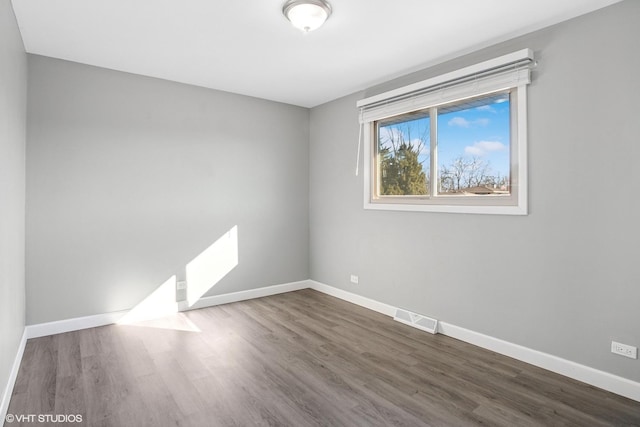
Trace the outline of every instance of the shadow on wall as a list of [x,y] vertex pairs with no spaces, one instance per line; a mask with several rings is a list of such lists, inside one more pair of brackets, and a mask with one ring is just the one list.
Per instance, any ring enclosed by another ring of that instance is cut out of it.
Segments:
[[[191,307],[209,290],[238,265],[238,232],[236,224],[211,245],[186,265],[186,279],[188,284],[186,305]],[[169,327],[161,323],[148,322],[153,320],[166,317],[178,313],[180,304],[176,301],[176,276],[173,275],[119,320],[117,324],[137,324],[141,326],[162,327]],[[169,328],[184,330],[199,330],[184,316],[178,324],[174,324]]]

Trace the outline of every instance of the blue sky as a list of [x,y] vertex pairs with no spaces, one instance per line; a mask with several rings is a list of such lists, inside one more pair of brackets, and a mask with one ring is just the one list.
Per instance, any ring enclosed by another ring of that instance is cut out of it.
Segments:
[[470,157],[475,156],[489,162],[495,175],[498,171],[502,176],[509,175],[509,142],[510,138],[509,101],[500,102],[439,115],[438,120],[438,155],[440,164],[449,164],[460,155]]
[[[460,156],[470,158],[475,156],[489,162],[493,175],[509,176],[509,147],[510,135],[509,100],[503,98],[503,100],[469,108],[442,114],[438,118],[438,150],[439,164],[451,164],[454,159]],[[414,141],[420,135],[428,135],[429,117],[425,118],[388,126],[386,132],[395,127],[407,137],[409,133]],[[423,168],[427,174],[429,169],[428,160],[429,143],[427,142],[423,151],[425,154],[419,158],[423,163]]]

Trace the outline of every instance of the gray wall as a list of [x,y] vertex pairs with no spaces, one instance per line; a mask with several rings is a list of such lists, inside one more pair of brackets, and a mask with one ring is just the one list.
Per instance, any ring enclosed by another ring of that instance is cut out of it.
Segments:
[[27,167],[27,324],[31,324],[128,309],[136,305],[172,275],[184,276],[184,266],[231,228],[238,226],[239,264],[208,292],[207,296],[308,279],[308,109],[41,57],[29,55],[29,91]]
[[27,60],[12,8],[9,0],[0,0],[0,400],[8,380],[24,329],[25,318],[25,155]]
[[[383,302],[434,317],[450,323],[635,380],[640,382],[640,362],[610,354],[611,339],[640,347],[640,273],[637,256],[640,239],[638,184],[640,153],[640,121],[637,117],[640,23],[640,1],[627,1],[406,77],[363,93],[355,94],[312,109],[310,141],[310,264],[311,278]],[[526,47],[533,48],[540,62],[529,90],[529,165],[530,215],[522,217],[508,216],[366,211],[362,208],[363,178],[354,176],[358,131],[356,101],[362,97]],[[359,274],[360,285],[349,285],[349,274]]]

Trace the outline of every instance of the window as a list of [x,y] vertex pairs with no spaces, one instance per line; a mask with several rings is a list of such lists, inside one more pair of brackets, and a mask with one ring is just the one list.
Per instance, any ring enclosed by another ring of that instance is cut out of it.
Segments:
[[501,92],[471,99],[404,114],[374,122],[375,134],[374,174],[376,190],[373,194],[373,201],[383,201],[394,196],[417,196],[418,201],[423,196],[470,196],[487,195],[502,198],[511,194],[511,170],[510,147],[511,109],[511,92]]
[[364,100],[359,102],[365,143],[365,209],[376,209],[471,213],[526,214],[526,86],[530,80],[528,64],[532,59],[532,52],[527,49],[424,82]]

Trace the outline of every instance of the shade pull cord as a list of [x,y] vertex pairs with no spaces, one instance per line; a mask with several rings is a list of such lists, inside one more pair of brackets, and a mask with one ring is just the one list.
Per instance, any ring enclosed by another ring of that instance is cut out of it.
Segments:
[[359,176],[359,167],[360,155],[362,138],[363,126],[364,126],[363,121],[363,111],[361,108],[360,113],[360,123],[358,141],[357,156],[356,161],[355,176]]

